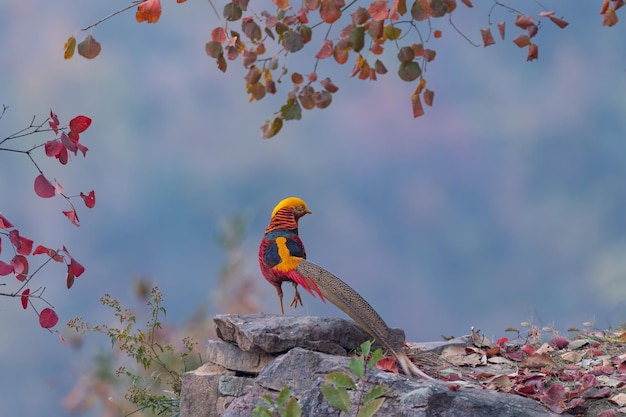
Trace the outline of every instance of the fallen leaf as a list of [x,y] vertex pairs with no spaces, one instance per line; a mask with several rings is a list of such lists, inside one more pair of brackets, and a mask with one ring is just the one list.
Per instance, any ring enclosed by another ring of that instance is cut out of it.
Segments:
[[540,354],[536,353],[522,361],[521,365],[525,367],[532,368],[540,368],[549,367],[556,368],[557,366],[555,362],[551,359],[547,353]]
[[561,359],[562,359],[567,362],[574,363],[580,362],[582,359],[582,355],[578,353],[573,351],[569,351],[561,355]]

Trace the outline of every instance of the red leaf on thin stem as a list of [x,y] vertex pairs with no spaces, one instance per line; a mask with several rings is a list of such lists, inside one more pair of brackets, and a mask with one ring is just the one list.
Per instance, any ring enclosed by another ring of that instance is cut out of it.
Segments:
[[55,326],[58,322],[58,317],[56,313],[50,308],[44,308],[39,315],[39,323],[42,328],[49,329]]
[[36,177],[34,184],[34,188],[36,193],[39,197],[45,198],[49,198],[55,196],[55,187],[47,180],[43,174],[41,174]]
[[15,255],[11,261],[16,279],[22,282],[25,281],[28,275],[29,268],[29,264],[27,258],[22,255]]
[[55,261],[58,262],[62,262],[64,259],[57,251],[46,247],[41,245],[38,245],[33,253],[33,255],[44,254],[46,254]]
[[24,290],[21,295],[21,302],[23,309],[27,309],[29,296],[30,292],[30,288],[29,290],[28,288]]
[[0,260],[0,276],[5,276],[13,272],[13,266],[10,264],[8,264]]
[[3,229],[12,228],[13,226],[13,224],[0,213],[0,228]]
[[88,195],[83,194],[81,191],[80,196],[83,200],[87,208],[93,208],[95,205],[95,191],[91,190]]
[[484,29],[480,29],[481,34],[483,41],[484,47],[486,47],[495,44],[495,40],[494,40],[490,30],[491,29],[488,28]]

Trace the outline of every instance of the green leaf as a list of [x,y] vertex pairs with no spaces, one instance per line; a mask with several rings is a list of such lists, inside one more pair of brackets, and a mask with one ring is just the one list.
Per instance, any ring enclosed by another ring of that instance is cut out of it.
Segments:
[[360,345],[361,354],[364,356],[369,356],[371,350],[372,342],[373,341],[367,340]]
[[391,24],[389,24],[384,27],[384,33],[388,40],[395,40],[399,38],[402,32],[401,28],[395,26]]
[[358,380],[364,377],[365,364],[364,357],[360,355],[359,356],[355,356],[350,359],[350,363],[349,366],[352,371]]
[[211,42],[207,42],[205,46],[205,50],[208,56],[212,58],[217,58],[221,55],[223,55],[223,48],[221,43],[216,41],[209,41]]
[[364,41],[365,29],[362,25],[354,28],[350,33],[349,38],[352,48],[356,53],[362,50],[364,46]]
[[416,80],[421,74],[421,69],[418,63],[414,61],[409,62],[405,62],[401,63],[398,72],[399,77],[403,80],[409,82]]
[[373,400],[386,394],[390,391],[390,388],[386,386],[375,386],[367,393],[363,399],[363,403],[367,403]]
[[253,409],[253,413],[252,416],[255,417],[273,417],[271,412],[267,407],[263,406],[257,406]]
[[302,116],[302,111],[301,107],[299,103],[296,99],[288,99],[287,103],[281,107],[280,111],[283,119],[286,120],[300,120]]
[[415,58],[415,53],[413,49],[409,46],[405,46],[401,48],[400,49],[397,56],[399,61],[403,63],[409,62],[414,60]]
[[285,386],[280,392],[277,398],[276,402],[279,407],[282,407],[287,401],[290,397],[291,396],[291,392],[289,388]]
[[338,387],[355,389],[356,387],[354,382],[350,376],[345,373],[341,372],[334,372],[326,375],[326,380],[333,383]]
[[302,410],[296,398],[292,396],[290,400],[287,404],[285,410],[284,417],[300,417],[302,413]]
[[235,21],[239,20],[242,16],[242,11],[240,7],[239,6],[232,3],[228,3],[224,5],[223,14],[226,20],[231,21]]
[[346,413],[350,412],[350,401],[349,396],[345,388],[336,388],[331,385],[327,383],[323,383],[321,387],[321,391],[325,400],[333,406]]
[[380,408],[383,404],[386,398],[379,398],[372,401],[366,403],[358,412],[357,417],[370,417],[374,415]]
[[368,362],[368,369],[372,369],[376,364],[382,357],[383,356],[382,349],[378,347],[373,353],[370,358]]
[[292,52],[296,52],[302,49],[304,45],[304,41],[302,35],[299,34],[290,29],[286,31],[282,34],[283,40],[283,46],[287,51]]

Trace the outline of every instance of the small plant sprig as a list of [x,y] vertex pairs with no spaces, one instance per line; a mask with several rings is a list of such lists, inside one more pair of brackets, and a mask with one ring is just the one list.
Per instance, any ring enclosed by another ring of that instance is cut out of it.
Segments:
[[292,395],[291,391],[288,387],[284,387],[280,392],[275,401],[270,395],[265,395],[262,397],[265,404],[256,406],[253,410],[252,417],[273,417],[277,416],[284,417],[300,417],[302,413],[302,410],[296,398]]
[[[349,413],[357,417],[371,417],[380,409],[385,400],[384,395],[388,393],[391,388],[384,386],[374,386],[366,393],[366,388],[368,373],[382,357],[382,351],[379,347],[370,356],[372,341],[366,341],[360,345],[360,354],[352,357],[349,366],[356,379],[347,374],[342,372],[337,372],[326,375],[327,382],[322,384],[321,389],[324,398],[332,405],[345,413]],[[354,410],[352,406],[348,389],[352,390],[356,390],[356,398]]]
[[68,322],[68,326],[80,334],[91,332],[104,334],[110,338],[113,347],[117,347],[131,360],[129,367],[121,366],[116,371],[116,376],[125,375],[130,383],[124,397],[138,408],[132,412],[147,411],[160,416],[172,416],[178,414],[180,405],[180,393],[183,373],[190,369],[195,369],[202,361],[200,354],[192,355],[196,350],[197,344],[191,337],[185,337],[182,341],[182,348],[180,352],[168,339],[162,327],[162,319],[167,313],[162,304],[163,300],[161,293],[155,285],[151,290],[147,305],[151,311],[145,330],[136,327],[137,317],[131,309],[123,309],[119,301],[106,293],[99,301],[114,310],[114,315],[119,321],[119,327],[104,325],[91,325],[78,317]]

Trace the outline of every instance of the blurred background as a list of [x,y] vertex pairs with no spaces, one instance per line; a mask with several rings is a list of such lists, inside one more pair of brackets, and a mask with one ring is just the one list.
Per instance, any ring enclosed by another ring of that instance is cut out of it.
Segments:
[[[52,107],[64,124],[80,113],[94,119],[80,141],[90,149],[86,158],[76,157],[65,167],[40,155],[38,163],[71,194],[95,189],[97,203],[91,211],[77,203],[81,226],[77,229],[60,213],[68,207],[63,199],[40,200],[31,189],[37,171],[25,156],[0,151],[0,210],[23,234],[48,247],[66,247],[87,269],[68,292],[62,265],[48,265],[33,282],[47,287],[45,295],[60,316],[59,331],[69,338],[64,322],[78,315],[95,324],[112,322],[112,314],[97,301],[106,292],[132,307],[136,305],[133,287],[144,278],[160,287],[172,325],[239,309],[279,313],[277,295],[257,269],[257,247],[275,203],[292,194],[305,199],[314,214],[301,220],[300,231],[310,259],[333,272],[362,294],[391,326],[404,328],[409,341],[428,341],[467,334],[472,326],[497,339],[524,320],[565,331],[591,320],[598,328],[616,327],[626,321],[626,53],[626,26],[602,27],[599,5],[555,4],[557,14],[571,23],[564,31],[546,21],[538,34],[539,61],[526,63],[526,51],[510,42],[518,33],[509,14],[499,9],[492,17],[494,21],[508,20],[507,40],[487,48],[472,46],[444,22],[437,22],[444,36],[429,45],[438,52],[425,75],[436,99],[424,118],[413,119],[409,97],[415,85],[397,79],[393,47],[386,56],[390,73],[370,83],[348,77],[353,61],[342,67],[322,61],[317,73],[330,76],[341,89],[328,110],[305,112],[300,122],[288,122],[276,138],[261,140],[259,126],[279,108],[285,94],[248,104],[240,62],[232,62],[224,75],[203,50],[217,21],[208,3],[163,1],[163,15],[157,25],[136,24],[133,10],[111,19],[92,31],[104,48],[96,60],[63,59],[63,43],[76,31],[124,6],[126,2],[0,1],[0,103],[10,107],[0,122],[0,138],[26,127],[34,116],[43,121]],[[55,336],[40,328],[32,311],[23,311],[18,299],[0,298],[1,402],[5,415],[72,415],[62,400],[91,367],[91,358],[110,349],[109,339],[89,334],[80,350],[63,346]],[[467,11],[460,5],[454,23],[475,42],[480,42],[478,29],[487,26],[488,8]],[[345,317],[339,310],[303,293],[305,307],[289,314]],[[313,63],[296,54],[287,65],[307,74]],[[236,247],[228,249],[218,237],[234,230],[241,231]],[[220,284],[232,262],[236,263],[235,290]],[[44,135],[25,139],[38,144],[53,137]],[[314,37],[309,54],[315,54],[321,41]],[[6,240],[2,259],[12,256]]]

